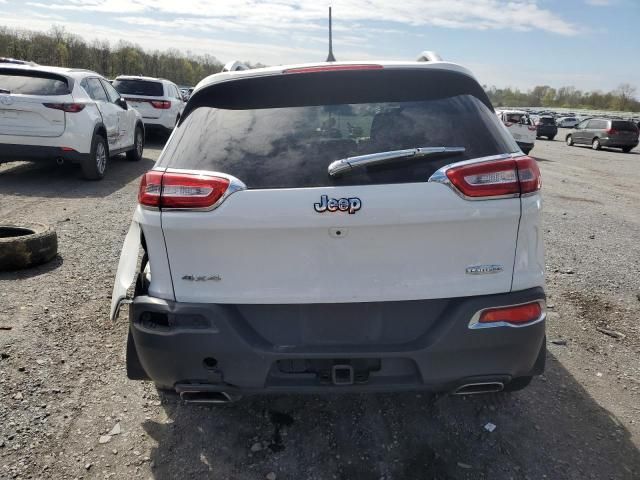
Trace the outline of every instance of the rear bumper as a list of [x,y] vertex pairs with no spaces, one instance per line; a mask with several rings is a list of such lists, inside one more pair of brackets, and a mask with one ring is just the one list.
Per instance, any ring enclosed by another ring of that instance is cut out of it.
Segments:
[[172,118],[168,115],[164,115],[158,118],[141,117],[146,130],[152,130],[156,129],[161,130],[167,130],[169,131],[173,129],[175,125],[175,118]]
[[[176,303],[145,296],[136,297],[130,307],[130,323],[133,345],[127,363],[141,366],[148,377],[161,387],[182,389],[185,384],[205,384],[208,390],[235,393],[290,393],[344,391],[391,391],[414,390],[448,391],[475,379],[487,381],[495,379],[506,383],[513,378],[543,373],[538,357],[544,346],[545,330],[544,320],[519,328],[505,326],[479,329],[469,329],[470,320],[476,312],[485,308],[518,304],[545,298],[541,287],[506,294],[435,300],[324,305],[229,305]],[[353,380],[334,381],[332,365],[346,365],[353,370]]]
[[638,144],[638,139],[621,139],[605,138],[601,138],[600,141],[602,146],[607,147],[617,148],[630,147],[635,148]]
[[56,159],[61,158],[69,162],[76,163],[80,163],[89,157],[89,154],[85,154],[74,151],[64,150],[60,147],[31,145],[5,144],[0,144],[0,163],[16,161],[52,161]]
[[537,136],[553,136],[557,135],[558,131],[557,127],[555,126],[543,126],[537,128]]

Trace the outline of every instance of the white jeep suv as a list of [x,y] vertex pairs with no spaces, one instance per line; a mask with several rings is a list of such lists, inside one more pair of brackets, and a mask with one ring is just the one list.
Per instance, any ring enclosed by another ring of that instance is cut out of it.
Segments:
[[165,79],[137,76],[118,76],[113,82],[114,88],[123,95],[127,102],[141,113],[146,129],[160,129],[170,133],[179,120],[185,105],[182,94],[176,84]]
[[100,75],[92,71],[52,67],[0,64],[0,163],[11,161],[50,160],[54,159],[60,163],[67,161],[80,164],[85,178],[94,180],[104,178],[109,157],[126,151],[128,160],[138,161],[142,158],[144,143],[144,127],[140,114],[128,106],[115,89]]
[[[444,61],[326,63],[226,72],[208,77],[197,86],[178,125],[154,168],[141,179],[139,203],[123,248],[113,294],[112,319],[123,302],[129,302],[128,377],[153,380],[160,388],[176,389],[187,401],[225,402],[247,393],[408,390],[450,391],[461,394],[520,389],[545,369],[545,307],[540,175],[536,161],[524,155],[495,114],[486,93],[467,69]],[[137,263],[139,245],[145,250],[140,267]],[[137,277],[135,290],[129,298],[126,291]]]

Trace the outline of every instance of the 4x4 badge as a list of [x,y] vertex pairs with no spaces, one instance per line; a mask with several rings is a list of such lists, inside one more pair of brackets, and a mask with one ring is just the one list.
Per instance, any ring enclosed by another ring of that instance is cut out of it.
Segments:
[[336,198],[330,198],[326,195],[322,195],[319,203],[314,203],[315,212],[322,213],[326,211],[333,212],[340,211],[352,214],[361,209],[362,203],[360,199],[356,197],[334,199]]

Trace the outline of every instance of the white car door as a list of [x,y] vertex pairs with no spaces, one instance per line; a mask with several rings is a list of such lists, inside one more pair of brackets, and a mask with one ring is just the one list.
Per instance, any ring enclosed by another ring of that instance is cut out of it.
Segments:
[[108,96],[110,103],[113,104],[117,109],[118,121],[119,129],[118,148],[126,148],[132,146],[134,143],[135,121],[136,116],[134,111],[126,106],[126,102],[121,103],[121,97],[114,87],[105,80],[100,80]]
[[103,122],[107,131],[107,140],[110,151],[118,149],[120,144],[119,118],[119,111],[120,107],[110,102],[99,78],[92,77],[84,80],[82,84],[90,97],[95,101],[102,116]]

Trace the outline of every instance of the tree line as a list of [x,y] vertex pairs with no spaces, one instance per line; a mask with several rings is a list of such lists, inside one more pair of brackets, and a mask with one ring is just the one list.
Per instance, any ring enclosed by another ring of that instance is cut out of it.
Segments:
[[530,90],[524,92],[517,89],[508,88],[484,87],[494,106],[499,107],[507,106],[516,107],[545,107],[549,108],[558,107],[577,109],[608,110],[634,112],[640,112],[640,102],[635,98],[636,88],[628,83],[624,83],[611,92],[593,91],[581,91],[571,86],[567,86],[556,89],[549,86],[537,86]]
[[[0,27],[0,56],[29,60],[41,64],[93,70],[111,79],[118,75],[141,75],[166,78],[180,85],[194,85],[206,76],[219,72],[223,65],[214,56],[185,54],[175,49],[148,52],[136,45],[121,40],[112,46],[108,41],[96,40],[89,42],[56,26],[46,33]],[[622,84],[612,92],[582,91],[568,85],[557,89],[547,86],[539,86],[524,92],[517,89],[484,86],[494,106],[499,107],[505,106],[558,107],[640,112],[640,102],[635,98],[636,88],[629,84]]]
[[180,85],[194,85],[206,76],[219,72],[223,66],[213,55],[186,55],[178,50],[156,51],[149,52],[136,45],[121,40],[113,46],[107,41],[95,40],[90,43],[78,36],[69,33],[62,28],[55,27],[46,33],[0,27],[0,56],[32,61],[39,64],[93,70],[108,78],[113,78],[118,75],[139,75],[166,78]]

